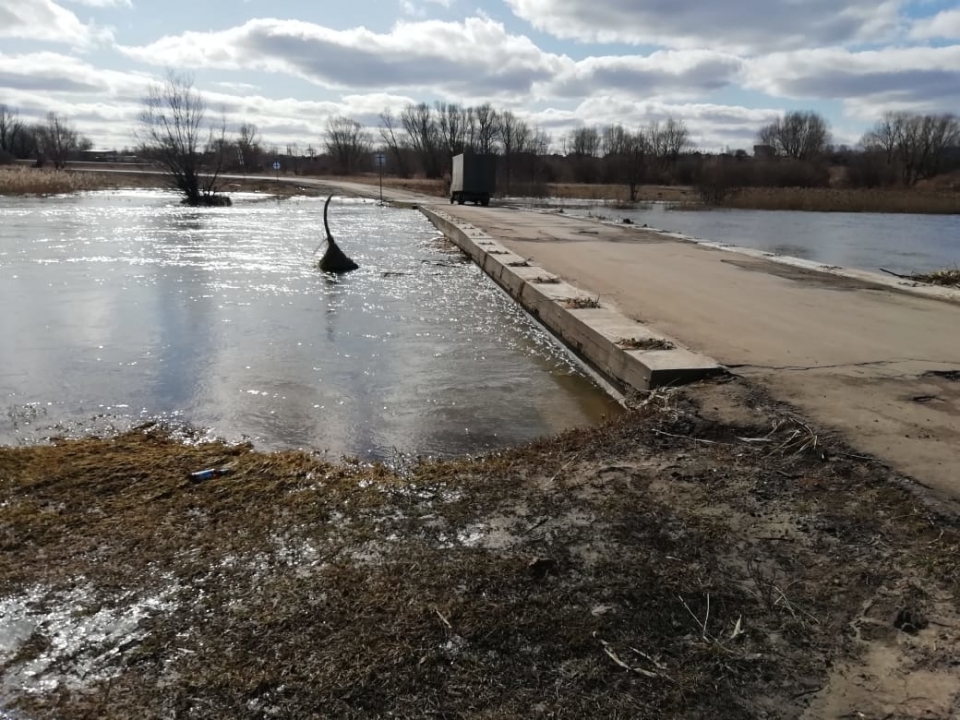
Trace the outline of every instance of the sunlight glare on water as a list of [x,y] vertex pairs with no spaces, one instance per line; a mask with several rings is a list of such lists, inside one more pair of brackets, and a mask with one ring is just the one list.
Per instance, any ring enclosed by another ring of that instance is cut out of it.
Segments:
[[572,427],[591,424],[618,411],[616,404],[591,382],[555,343],[471,264],[445,242],[418,211],[381,207],[369,201],[335,200],[330,211],[332,234],[362,269],[341,278],[326,277],[315,269],[322,232],[322,198],[297,198],[280,202],[257,195],[238,195],[232,208],[192,209],[181,206],[173,195],[154,191],[124,191],[42,199],[0,198],[0,399],[0,443],[32,442],[58,432],[76,433],[161,418],[200,427],[232,440],[248,437],[264,448],[303,447],[370,458],[388,458],[395,450],[426,454],[475,452],[527,440]]

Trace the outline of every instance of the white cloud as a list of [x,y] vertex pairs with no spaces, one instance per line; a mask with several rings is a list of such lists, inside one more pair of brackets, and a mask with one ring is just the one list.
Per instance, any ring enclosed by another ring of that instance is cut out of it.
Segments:
[[776,108],[755,108],[705,103],[669,103],[660,101],[640,100],[626,94],[598,94],[585,100],[574,110],[568,113],[549,112],[544,119],[545,123],[561,133],[580,123],[603,125],[619,123],[629,128],[639,128],[671,117],[683,120],[689,130],[691,139],[699,149],[715,151],[728,147],[750,147],[759,128],[768,123],[782,111]]
[[121,50],[135,59],[160,65],[197,68],[252,69],[295,74],[328,88],[408,88],[464,99],[495,98],[524,102],[551,97],[580,97],[605,89],[631,90],[648,95],[687,96],[720,88],[736,80],[743,63],[738,57],[726,53],[703,50],[656,52],[650,55],[593,57],[578,61],[542,50],[527,37],[508,33],[502,24],[480,15],[460,22],[400,22],[388,33],[377,34],[364,29],[340,31],[309,23],[260,19],[235,28],[213,33],[190,33],[161,39],[147,47],[126,47]]
[[738,0],[734,2],[695,0],[505,0],[515,14],[539,29],[559,37],[588,42],[642,44],[682,48],[724,48],[748,53],[763,49],[811,47],[879,40],[899,26],[899,0],[802,0]]
[[579,98],[607,90],[620,90],[642,96],[662,96],[681,97],[701,94],[727,86],[737,79],[745,63],[738,57],[725,53],[706,50],[660,51],[648,55],[590,57],[576,62],[565,59],[562,68],[554,78],[540,86],[544,95],[551,96]]
[[163,38],[146,47],[121,47],[132,58],[148,63],[181,67],[208,67],[226,69],[253,69],[294,74],[330,88],[435,87],[456,94],[476,93],[494,95],[529,91],[533,82],[548,80],[560,70],[561,57],[543,52],[527,37],[508,34],[502,25],[486,18],[475,17],[459,22],[400,22],[388,33],[375,33],[364,28],[338,30],[300,21],[258,19],[224,31],[206,33],[188,32],[179,36]]
[[910,31],[910,37],[914,39],[933,39],[937,38],[960,39],[960,9],[941,11],[935,16],[916,20]]
[[119,6],[128,7],[132,7],[132,0],[67,0],[71,2],[91,7],[102,8]]
[[[26,120],[41,120],[49,110],[64,114],[101,147],[122,147],[134,143],[133,133],[141,111],[141,99],[159,78],[141,73],[109,71],[97,68],[77,58],[48,52],[8,55],[0,52],[0,102],[18,110]],[[258,126],[267,142],[282,145],[289,143],[320,145],[326,121],[331,116],[346,115],[370,126],[376,125],[379,113],[385,108],[398,110],[415,101],[411,97],[381,92],[345,95],[338,100],[312,101],[293,98],[271,98],[245,93],[240,94],[200,88],[211,118],[224,112],[230,128],[237,129],[241,123],[252,122]],[[220,89],[225,83],[213,83]]]
[[855,115],[869,119],[874,118],[887,109],[913,109],[919,111],[955,111],[960,102],[960,45],[939,48],[925,47],[899,48],[854,52],[839,48],[824,48],[796,52],[776,53],[749,61],[745,84],[773,96],[842,100]]
[[81,47],[111,39],[111,34],[107,29],[97,28],[94,24],[83,24],[76,15],[51,0],[0,0],[0,38],[6,37],[21,40],[30,40],[63,43]]
[[[678,0],[622,0],[506,0],[521,12],[544,11],[542,22],[556,32],[570,32],[585,40],[603,38],[655,43],[665,50],[580,57],[549,51],[480,12],[457,22],[433,20],[399,22],[383,33],[360,27],[340,30],[297,20],[258,19],[217,31],[189,31],[142,46],[114,46],[129,67],[131,59],[156,67],[195,70],[209,82],[201,88],[213,114],[224,108],[230,126],[256,122],[268,143],[320,144],[327,117],[344,114],[374,128],[381,110],[436,98],[468,104],[490,101],[559,136],[581,123],[640,125],[669,116],[686,120],[694,140],[704,149],[750,146],[757,129],[779,112],[777,98],[842,102],[845,115],[830,119],[851,128],[874,121],[885,110],[956,111],[960,104],[960,44],[947,47],[881,47],[865,51],[842,45],[852,39],[880,35],[896,25],[916,40],[950,36],[958,11],[946,11],[911,26],[896,17],[896,3],[882,1],[875,17],[866,17],[866,0],[845,0],[839,11],[821,13],[827,0],[808,0],[801,13],[799,1],[769,0],[762,11],[758,0],[723,6]],[[130,144],[142,96],[155,75],[104,70],[68,53],[38,52],[16,55],[0,53],[0,101],[38,118],[50,109],[70,116],[101,145]],[[0,0],[0,37],[61,42],[83,49],[105,34],[52,0]],[[249,77],[252,71],[299,77],[325,89],[311,92],[325,101],[263,97],[272,81]],[[725,87],[744,88],[766,94],[754,108],[703,102],[704,97],[721,98]],[[125,4],[124,0],[68,0],[88,7]],[[411,0],[417,8],[444,5],[436,0]],[[827,39],[835,45],[816,47]]]

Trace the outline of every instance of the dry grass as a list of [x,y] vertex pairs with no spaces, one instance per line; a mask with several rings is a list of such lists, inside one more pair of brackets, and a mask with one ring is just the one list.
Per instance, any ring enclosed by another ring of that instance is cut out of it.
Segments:
[[[460,718],[573,717],[748,718],[797,717],[831,665],[858,651],[850,628],[869,599],[886,610],[908,572],[917,588],[954,590],[959,579],[956,522],[934,516],[876,466],[840,456],[841,449],[751,391],[733,402],[757,409],[756,425],[725,424],[704,417],[693,390],[652,396],[639,409],[600,429],[581,431],[484,458],[414,464],[403,477],[382,466],[334,465],[302,453],[261,454],[246,446],[186,445],[149,426],[115,438],[55,442],[54,446],[0,449],[0,602],[28,593],[32,617],[43,619],[12,655],[0,655],[1,705],[19,718],[208,717],[456,717]],[[89,629],[114,616],[134,619],[134,630],[106,638]],[[31,680],[17,672],[40,661],[43,691],[15,690]],[[191,471],[226,465],[231,473],[204,483],[190,482]],[[56,637],[57,621],[87,632]]]
[[949,287],[956,287],[960,288],[960,268],[951,268],[949,269],[944,269],[927,273],[920,273],[910,276],[914,281]]
[[[754,427],[705,420],[691,394],[679,393],[650,397],[642,409],[596,431],[582,431],[481,459],[416,464],[404,478],[381,466],[333,465],[301,453],[262,455],[245,446],[184,445],[153,427],[112,438],[57,442],[54,446],[0,450],[0,599],[41,587],[31,612],[67,611],[68,625],[126,613],[146,597],[165,599],[142,613],[135,632],[57,651],[53,622],[40,625],[0,667],[4,678],[53,651],[56,660],[41,676],[64,683],[3,698],[4,707],[31,718],[244,717],[385,717],[755,717],[774,707],[778,717],[795,717],[836,658],[855,650],[849,625],[881,583],[888,590],[915,563],[924,573],[918,584],[957,582],[956,525],[933,517],[906,492],[876,481],[882,470],[858,461],[825,462],[822,453],[838,450],[807,427],[767,406]],[[203,483],[190,482],[189,472],[225,465],[231,474]],[[787,525],[792,529],[775,543],[763,538]],[[791,507],[803,530],[782,520]],[[85,587],[82,603],[62,606]]]
[[76,173],[68,170],[60,171],[30,168],[18,166],[0,167],[0,195],[50,195],[118,187],[116,179],[91,173]]
[[724,203],[725,207],[745,209],[835,212],[913,213],[920,214],[960,214],[960,192],[925,192],[921,191],[812,188],[743,188],[729,195]]
[[[440,179],[410,178],[406,179],[387,176],[383,177],[383,187],[438,197],[448,197],[448,181]],[[380,182],[379,174],[361,174],[348,176],[317,176],[313,178],[322,181],[326,179],[332,181],[341,181],[364,184],[378,187]]]

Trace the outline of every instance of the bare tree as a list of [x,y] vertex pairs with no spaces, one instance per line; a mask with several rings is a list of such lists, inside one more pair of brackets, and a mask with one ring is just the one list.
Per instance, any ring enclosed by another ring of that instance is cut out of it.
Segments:
[[424,172],[428,178],[438,178],[442,177],[444,166],[441,157],[441,139],[438,125],[430,106],[424,103],[417,105],[410,105],[405,108],[401,116],[401,122],[410,140],[411,146],[420,158]]
[[761,129],[757,136],[760,143],[775,148],[778,154],[799,160],[808,160],[822,155],[829,142],[829,133],[826,120],[816,112],[792,111]]
[[897,137],[897,153],[902,169],[903,183],[908,186],[913,186],[920,180],[935,176],[939,171],[946,148],[957,145],[960,141],[960,126],[953,115],[906,115],[900,120]]
[[629,136],[629,144],[627,150],[629,160],[627,168],[627,182],[631,203],[636,201],[640,184],[644,181],[647,169],[647,158],[649,154],[650,144],[643,131],[639,129]]
[[491,154],[497,151],[496,143],[499,135],[500,116],[488,102],[473,109],[476,122],[475,150],[480,154]]
[[[200,94],[193,87],[193,78],[187,75],[179,75],[171,71],[163,84],[152,86],[143,101],[139,126],[136,134],[141,155],[161,168],[172,186],[184,196],[183,203],[191,205],[230,205],[229,198],[217,193],[218,176],[224,159],[225,124],[204,129],[205,104]],[[221,151],[212,153],[206,152],[212,147]]]
[[372,143],[370,135],[359,122],[343,116],[336,116],[328,119],[326,126],[325,142],[328,152],[332,157],[338,171],[345,174],[349,174],[359,169],[363,160],[368,156]]
[[404,178],[409,177],[409,169],[407,159],[407,152],[409,141],[391,112],[387,109],[380,114],[380,135],[388,151],[393,159],[394,166],[399,177]]
[[65,117],[51,112],[47,116],[46,124],[41,127],[46,158],[53,163],[56,169],[63,169],[69,160],[73,158],[79,151],[88,150],[92,147],[92,142],[80,134]]
[[498,132],[499,140],[503,150],[504,162],[505,191],[509,193],[513,170],[514,162],[517,156],[525,151],[531,140],[532,135],[528,124],[514,115],[511,111],[504,111],[499,115]]
[[887,112],[874,126],[871,130],[866,133],[861,141],[861,145],[866,152],[879,152],[883,154],[888,165],[893,164],[897,152],[898,140],[902,132],[902,127],[905,114],[901,113]]
[[865,150],[883,154],[888,166],[894,167],[899,174],[903,185],[912,186],[923,179],[933,177],[941,171],[947,150],[960,144],[960,120],[951,114],[933,115],[921,115],[903,112],[889,112],[863,137],[862,144]]
[[464,152],[465,144],[465,136],[467,128],[468,118],[466,110],[455,103],[446,103],[438,101],[435,105],[437,113],[437,122],[441,144],[449,158]]
[[602,132],[601,143],[601,149],[604,156],[622,156],[628,152],[632,143],[631,133],[620,124],[616,124],[605,127]]
[[298,143],[288,143],[286,146],[286,167],[290,169],[296,175],[300,175],[303,156],[300,150]]
[[596,157],[601,150],[602,142],[600,131],[594,126],[585,126],[575,129],[570,135],[569,154],[578,158]]
[[260,169],[261,161],[261,138],[257,126],[251,123],[245,123],[240,126],[237,142],[238,158],[239,164],[246,169],[255,171]]
[[[606,171],[607,181],[627,184],[631,202],[636,201],[639,186],[645,175],[648,152],[648,141],[642,129],[633,133],[619,125],[607,126],[602,133],[602,147],[604,154],[603,160]],[[669,152],[670,143],[664,141],[665,153]]]
[[14,157],[17,156],[15,149],[18,143],[18,136],[24,132],[24,126],[17,113],[8,109],[6,105],[0,104],[0,153],[4,153]]
[[13,137],[11,151],[15,158],[21,159],[36,158],[39,163],[41,157],[38,153],[38,138],[39,130],[36,125],[28,125],[24,123],[20,126],[19,130]]
[[567,140],[567,153],[572,162],[574,180],[578,182],[591,183],[598,179],[598,156],[601,152],[602,142],[601,134],[598,128],[594,126],[585,126],[574,129]]
[[538,127],[534,129],[530,145],[531,151],[538,157],[546,156],[549,152],[552,144],[552,136],[541,128]]
[[647,147],[660,166],[665,169],[676,162],[682,152],[690,146],[688,130],[682,120],[678,121],[670,116],[663,125],[658,121],[649,125],[645,133]]

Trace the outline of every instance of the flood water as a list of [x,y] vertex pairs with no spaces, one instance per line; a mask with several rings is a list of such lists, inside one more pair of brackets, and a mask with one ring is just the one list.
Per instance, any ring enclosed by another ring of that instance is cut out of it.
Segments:
[[630,219],[635,223],[694,237],[837,266],[873,271],[883,268],[901,273],[924,272],[960,265],[960,216],[859,213],[833,213],[723,209],[689,211],[675,210],[663,203],[643,204],[634,209],[620,209],[594,203],[567,203],[562,204],[568,214],[600,216],[612,220]]
[[396,450],[417,454],[449,454],[482,451],[597,422],[619,409],[549,337],[472,264],[451,248],[420,213],[355,200],[331,204],[331,228],[341,247],[361,265],[361,270],[338,279],[317,272],[315,250],[322,235],[322,198],[299,198],[280,202],[255,196],[235,196],[235,207],[197,210],[180,206],[175,196],[157,191],[123,191],[41,199],[0,198],[0,444],[31,443],[49,435],[120,429],[154,418],[202,428],[233,441],[246,437],[265,448],[302,447],[372,459],[390,458]]

